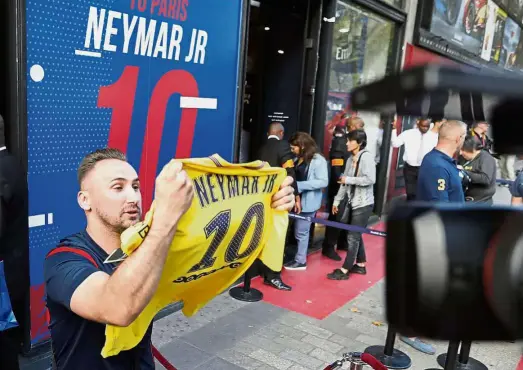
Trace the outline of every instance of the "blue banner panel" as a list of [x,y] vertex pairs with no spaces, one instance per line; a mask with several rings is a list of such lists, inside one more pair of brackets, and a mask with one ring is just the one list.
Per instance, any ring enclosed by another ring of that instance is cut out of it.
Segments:
[[170,158],[200,157],[218,153],[227,160],[232,160],[236,123],[237,92],[241,37],[242,0],[213,1],[199,0],[27,0],[27,78],[30,233],[32,336],[34,343],[48,337],[43,296],[43,261],[46,254],[63,237],[85,228],[85,218],[76,201],[78,189],[76,171],[81,160],[87,153],[108,146],[119,148],[127,153],[130,162],[138,171],[142,182],[144,209],[148,208],[152,199],[155,177]]

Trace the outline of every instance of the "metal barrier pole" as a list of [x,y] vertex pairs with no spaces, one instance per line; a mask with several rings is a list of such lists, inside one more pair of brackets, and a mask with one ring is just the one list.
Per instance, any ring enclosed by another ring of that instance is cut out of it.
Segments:
[[246,272],[244,276],[244,283],[242,287],[238,286],[230,289],[229,292],[230,296],[235,299],[246,302],[257,302],[263,300],[263,293],[257,289],[251,288],[251,280],[253,276],[254,271],[253,270],[257,264],[253,264]]
[[412,362],[409,356],[403,352],[394,348],[395,341],[396,337],[396,333],[394,329],[389,326],[386,339],[385,346],[381,346],[379,345],[367,347],[364,352],[369,354],[373,356],[385,366],[390,369],[407,369],[411,367]]
[[442,354],[438,356],[437,361],[440,366],[444,366],[445,370],[488,370],[488,367],[479,361],[469,356],[470,355],[471,341],[462,341],[461,344],[461,349],[459,355],[459,359],[457,355],[458,351],[459,342],[457,342],[456,348],[454,353],[450,353],[450,349],[452,342],[450,342],[449,347],[447,354]]

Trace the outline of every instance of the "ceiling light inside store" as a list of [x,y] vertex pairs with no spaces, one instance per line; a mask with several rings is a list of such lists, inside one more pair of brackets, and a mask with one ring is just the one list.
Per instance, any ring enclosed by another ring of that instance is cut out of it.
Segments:
[[284,54],[284,51],[282,50],[278,50],[279,55],[280,54]]
[[270,27],[265,27],[265,29],[264,27],[265,31],[269,31],[270,29]]
[[349,29],[347,28],[343,28],[338,31],[341,33],[348,33],[349,31]]

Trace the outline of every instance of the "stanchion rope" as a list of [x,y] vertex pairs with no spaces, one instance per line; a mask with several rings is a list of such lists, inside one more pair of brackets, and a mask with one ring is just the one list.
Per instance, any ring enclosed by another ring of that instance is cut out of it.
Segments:
[[370,229],[354,225],[347,224],[343,223],[326,220],[314,217],[307,217],[292,213],[289,213],[289,217],[294,219],[298,219],[305,220],[315,223],[344,230],[368,234],[376,236],[384,237],[388,236],[386,232]]

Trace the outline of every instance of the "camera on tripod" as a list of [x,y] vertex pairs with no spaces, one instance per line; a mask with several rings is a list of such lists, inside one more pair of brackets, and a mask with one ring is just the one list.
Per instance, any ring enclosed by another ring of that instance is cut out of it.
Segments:
[[[387,317],[389,324],[405,335],[451,340],[508,340],[523,339],[523,209],[506,206],[482,206],[478,204],[442,204],[415,202],[396,205],[387,216],[386,262],[386,287]],[[523,154],[523,79],[510,74],[464,70],[446,66],[431,65],[411,69],[355,89],[350,97],[355,111],[370,111],[399,116],[423,116],[438,119],[458,120],[467,123],[486,121],[491,122],[497,152],[501,154]]]

